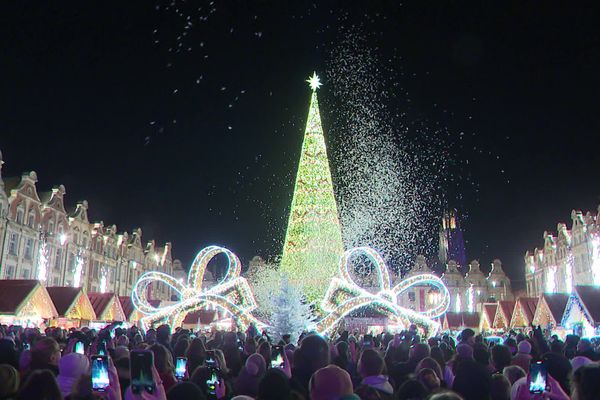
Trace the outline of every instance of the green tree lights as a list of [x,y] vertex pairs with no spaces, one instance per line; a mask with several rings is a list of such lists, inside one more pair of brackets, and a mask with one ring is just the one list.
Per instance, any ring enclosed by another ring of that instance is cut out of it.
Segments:
[[310,301],[322,298],[331,279],[337,271],[337,266],[343,253],[343,245],[340,225],[321,121],[316,91],[320,85],[318,77],[314,74],[308,81],[313,90],[302,148],[281,262],[281,269],[290,278],[290,283],[303,287],[304,292]]

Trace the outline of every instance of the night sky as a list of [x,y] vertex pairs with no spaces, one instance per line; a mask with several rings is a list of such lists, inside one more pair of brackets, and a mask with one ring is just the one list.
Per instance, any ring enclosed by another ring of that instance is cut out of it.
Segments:
[[[140,226],[145,238],[174,243],[174,256],[188,266],[196,251],[209,244],[221,244],[233,250],[246,262],[252,255],[272,256],[281,251],[310,93],[304,80],[315,70],[323,76],[322,113],[326,136],[335,120],[336,101],[326,83],[333,50],[349,32],[364,39],[366,49],[380,61],[382,80],[399,84],[385,107],[392,113],[401,113],[407,126],[414,122],[444,134],[451,165],[452,183],[440,188],[446,203],[461,210],[469,259],[478,258],[486,267],[495,257],[502,259],[514,286],[522,287],[523,254],[541,243],[543,230],[556,230],[556,222],[570,222],[571,209],[595,210],[600,200],[597,181],[600,122],[600,12],[583,6],[552,8],[537,2],[416,2],[371,1],[367,2],[181,1],[169,2],[133,1],[39,2],[2,2],[0,32],[0,148],[4,156],[3,177],[34,169],[39,176],[38,192],[63,183],[67,190],[67,206],[87,198],[92,220],[116,225],[121,232]],[[327,138],[331,151],[345,139],[339,136]]]

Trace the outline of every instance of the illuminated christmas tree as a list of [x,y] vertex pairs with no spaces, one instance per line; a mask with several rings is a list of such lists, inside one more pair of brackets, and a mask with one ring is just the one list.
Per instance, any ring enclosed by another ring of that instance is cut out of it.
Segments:
[[343,248],[341,230],[326,149],[316,92],[320,85],[316,72],[308,81],[313,92],[311,100],[302,148],[281,262],[281,270],[287,274],[291,283],[302,287],[308,299],[312,301],[322,297],[331,279],[337,271],[337,267]]

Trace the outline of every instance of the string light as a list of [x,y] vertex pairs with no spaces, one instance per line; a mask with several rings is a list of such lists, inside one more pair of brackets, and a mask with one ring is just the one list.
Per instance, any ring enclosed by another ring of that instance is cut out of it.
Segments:
[[76,263],[75,268],[73,274],[73,287],[80,287],[83,269],[84,261],[83,252],[80,248],[76,257]]
[[[244,329],[252,323],[261,328],[267,326],[253,317],[251,313],[257,306],[249,285],[245,279],[239,276],[241,272],[241,264],[237,256],[228,249],[217,246],[208,246],[198,253],[189,271],[187,281],[185,285],[172,276],[158,271],[152,271],[144,273],[135,284],[132,293],[132,301],[135,308],[145,316],[141,319],[141,323],[144,327],[162,323],[167,323],[174,327],[182,324],[183,320],[188,313],[201,309],[205,309],[209,306],[217,310],[219,309],[236,318],[240,327]],[[148,288],[152,283],[163,283],[179,294],[180,300],[174,304],[161,307],[154,307],[147,298]],[[208,264],[217,254],[224,254],[228,261],[227,270],[223,278],[210,288],[203,289],[202,285]]]
[[470,284],[470,285],[467,291],[467,300],[468,298],[467,309],[469,313],[475,312],[474,311],[474,293],[473,284]]
[[38,255],[38,270],[37,279],[44,282],[47,280],[48,268],[48,253],[46,239],[46,234],[41,234],[41,240]]
[[[322,309],[330,313],[315,324],[315,329],[324,334],[330,333],[340,321],[354,311],[366,307],[371,307],[389,317],[389,324],[404,327],[414,323],[423,328],[428,336],[434,335],[439,329],[439,324],[433,319],[442,315],[447,311],[450,301],[449,293],[443,282],[436,276],[429,274],[423,274],[415,275],[403,280],[395,286],[391,287],[388,269],[381,256],[374,250],[368,247],[358,247],[347,250],[340,259],[339,266],[340,277],[333,277],[321,305]],[[428,310],[419,312],[402,307],[398,303],[398,297],[413,286],[430,285],[436,287],[441,295],[440,303]],[[352,279],[349,268],[351,264],[349,259],[360,254],[364,254],[372,261],[379,285],[379,291],[374,294],[361,287]]]

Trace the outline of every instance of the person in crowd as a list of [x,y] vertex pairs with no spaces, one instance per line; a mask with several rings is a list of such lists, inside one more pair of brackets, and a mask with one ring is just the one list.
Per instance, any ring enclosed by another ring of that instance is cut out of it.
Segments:
[[430,369],[435,372],[436,375],[440,382],[440,383],[444,383],[444,377],[440,366],[436,360],[431,357],[426,357],[418,363],[415,369],[415,373],[417,374],[423,369]]
[[168,348],[166,347],[157,340],[157,342],[149,348],[154,354],[154,364],[164,385],[165,391],[167,391],[177,383],[177,381],[174,375],[174,365],[172,355]]
[[58,385],[63,397],[65,397],[70,394],[73,386],[82,375],[87,373],[90,366],[89,360],[85,355],[77,353],[69,353],[60,359],[59,366],[59,373],[57,379]]
[[522,368],[516,365],[512,365],[504,368],[502,373],[509,381],[511,386],[518,380],[526,376],[528,374]]
[[317,370],[310,379],[309,384],[310,400],[359,400],[359,397],[354,394],[352,382],[349,374],[344,370],[335,365],[328,365]]
[[577,356],[582,356],[587,358],[593,361],[598,361],[599,359],[598,355],[595,351],[590,340],[586,338],[582,338],[584,339],[580,339],[577,345]]
[[547,353],[542,356],[542,360],[546,367],[548,374],[552,376],[559,384],[561,388],[565,391],[567,395],[570,394],[570,388],[569,381],[571,374],[572,370],[572,366],[568,359],[565,356],[552,353]]
[[234,383],[234,389],[236,393],[251,396],[256,396],[258,392],[258,385],[266,371],[266,364],[263,357],[259,354],[256,353],[249,356]]
[[484,367],[488,372],[492,373],[494,368],[490,362],[490,353],[487,346],[482,343],[476,343],[473,347],[473,359]]
[[500,373],[496,373],[491,376],[490,395],[490,400],[510,400],[511,388],[511,384],[507,377]]
[[383,374],[385,367],[385,363],[378,351],[371,349],[365,349],[361,354],[358,363],[358,372],[361,378],[362,378],[361,385],[369,386],[378,391],[382,400],[392,399],[393,395],[393,388],[389,381],[387,376]]
[[512,359],[512,365],[516,365],[520,367],[528,374],[532,358],[531,354],[532,347],[529,341],[523,340],[518,343],[517,348],[517,353]]
[[494,372],[502,373],[503,369],[507,366],[512,365],[512,357],[510,349],[508,346],[499,344],[495,346],[491,349],[491,359],[494,370]]
[[156,342],[162,345],[166,348],[172,353],[171,342],[170,344],[171,334],[171,329],[169,325],[164,324],[164,325],[159,326],[156,331]]
[[50,337],[46,337],[37,341],[31,350],[31,359],[29,365],[29,373],[36,370],[42,370],[46,369],[51,371],[55,376],[59,374],[58,366],[61,356],[61,350],[59,345],[55,339]]
[[465,328],[459,335],[459,342],[462,344],[467,344],[471,346],[475,345],[475,333],[472,329],[468,328]]
[[5,400],[11,400],[15,398],[20,384],[20,377],[18,372],[12,365],[8,364],[0,364],[0,399]]
[[490,376],[485,367],[473,360],[462,360],[456,367],[455,372],[455,376],[452,389],[462,395],[465,400],[482,400],[489,399],[490,389]]
[[453,374],[456,375],[456,370],[459,364],[464,361],[474,361],[473,353],[474,351],[473,346],[469,345],[465,343],[461,343],[456,346],[456,352],[453,357],[449,362],[452,369]]
[[408,379],[409,375],[413,374],[417,365],[422,359],[430,356],[430,349],[428,344],[422,343],[416,343],[410,348],[409,359],[405,362],[401,362],[393,366],[390,375],[394,381],[397,388],[403,382]]
[[435,371],[429,368],[423,368],[417,372],[417,380],[423,384],[427,389],[429,393],[431,393],[439,390],[441,386],[441,381]]
[[600,396],[600,365],[596,364],[589,364],[580,367],[574,371],[571,381],[572,393],[571,400],[589,400],[598,399]]
[[258,392],[256,398],[258,400],[292,400],[292,391],[289,379],[282,370],[275,368],[268,370],[261,379],[258,386]]
[[[213,371],[212,368],[201,366],[196,369],[191,377],[189,381],[197,385],[201,390],[205,396],[209,397],[207,381],[212,378]],[[232,391],[230,386],[225,377],[221,374],[219,374],[218,379],[216,386],[216,396],[218,400],[226,398],[231,395]]]
[[9,337],[5,337],[0,339],[0,364],[6,364],[10,365],[16,369],[20,368],[19,367],[19,358],[15,343],[13,339]]
[[416,400],[422,400],[426,399],[428,395],[428,391],[426,387],[419,381],[415,379],[408,379],[400,386],[396,392],[396,399],[401,400],[405,399]]
[[192,340],[185,354],[187,358],[187,369],[190,375],[194,372],[196,368],[200,366],[204,363],[206,356],[206,351],[204,343],[201,338],[196,338]]
[[187,337],[181,336],[177,341],[173,349],[173,354],[175,358],[180,357],[185,357],[186,352],[189,347],[190,343]]
[[294,355],[294,364],[292,370],[292,387],[305,397],[308,397],[309,389],[309,382],[313,374],[318,370],[327,366],[330,362],[330,355],[328,343],[321,335],[311,334],[304,337],[301,342]]
[[191,382],[181,382],[169,390],[166,395],[167,400],[206,400],[207,398],[205,394],[195,383]]
[[39,400],[62,400],[63,398],[59,388],[54,374],[51,370],[45,369],[37,369],[30,372],[28,375],[19,391],[17,398],[19,400],[30,400],[34,399]]
[[338,341],[335,346],[337,355],[333,358],[332,362],[336,365],[343,369],[344,369],[352,375],[353,374],[351,357],[348,343],[344,341]]
[[445,387],[452,387],[454,376],[451,367],[447,365],[444,353],[441,347],[443,343],[439,346],[431,348],[431,357],[437,362],[441,369],[442,373],[442,382]]

